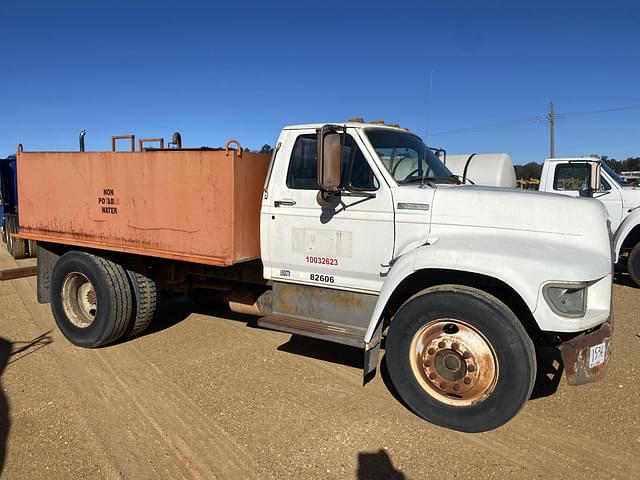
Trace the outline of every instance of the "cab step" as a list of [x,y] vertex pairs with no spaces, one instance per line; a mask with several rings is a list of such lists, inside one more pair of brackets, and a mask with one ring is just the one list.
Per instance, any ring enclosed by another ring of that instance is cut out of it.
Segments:
[[298,317],[279,315],[260,318],[257,323],[260,327],[268,329],[290,333],[357,347],[363,348],[366,329],[355,327],[339,325],[341,326]]

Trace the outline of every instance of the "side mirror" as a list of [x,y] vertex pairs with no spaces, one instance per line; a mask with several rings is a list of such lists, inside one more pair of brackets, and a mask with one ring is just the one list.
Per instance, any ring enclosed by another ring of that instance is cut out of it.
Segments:
[[590,167],[588,183],[588,187],[583,189],[579,190],[579,197],[593,197],[594,193],[600,191],[601,184],[600,180],[601,162],[592,162],[588,164]]
[[341,127],[325,125],[318,132],[318,138],[317,142],[318,148],[317,182],[322,192],[332,192],[337,191],[341,180],[342,154],[342,137],[340,133]]
[[600,191],[601,185],[601,162],[595,162],[591,164],[591,169],[590,186],[591,192],[596,192]]

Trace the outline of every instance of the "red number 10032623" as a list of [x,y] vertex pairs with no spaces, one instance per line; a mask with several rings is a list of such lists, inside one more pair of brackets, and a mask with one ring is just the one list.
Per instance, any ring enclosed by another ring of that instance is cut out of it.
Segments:
[[314,264],[333,266],[338,266],[338,260],[335,258],[315,256],[306,256],[305,259],[307,263]]

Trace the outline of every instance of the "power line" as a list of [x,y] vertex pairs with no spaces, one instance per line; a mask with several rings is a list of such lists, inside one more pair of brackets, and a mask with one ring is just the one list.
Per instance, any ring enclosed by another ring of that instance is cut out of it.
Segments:
[[[490,124],[449,130],[429,134],[431,137],[436,136],[486,130],[540,122],[548,125],[550,122],[550,117],[549,114],[537,115]],[[596,110],[558,113],[554,113],[554,120],[563,119],[570,117],[582,116],[596,114],[616,112],[630,110],[636,110],[640,109],[640,105]]]

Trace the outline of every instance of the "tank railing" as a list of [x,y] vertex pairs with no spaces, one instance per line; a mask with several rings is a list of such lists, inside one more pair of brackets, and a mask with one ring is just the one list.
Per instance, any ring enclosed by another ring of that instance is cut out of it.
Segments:
[[230,147],[231,144],[235,144],[237,147],[238,157],[241,158],[242,156],[242,148],[239,141],[234,139],[228,141],[225,145],[225,155],[229,157]]
[[146,143],[157,142],[159,142],[159,147],[161,150],[164,149],[164,138],[141,138],[138,140],[139,144],[139,151],[144,151],[143,145]]
[[131,152],[135,152],[135,135],[120,135],[116,136],[112,136],[112,152],[116,152],[116,141],[119,140],[129,139],[130,140],[130,144]]

